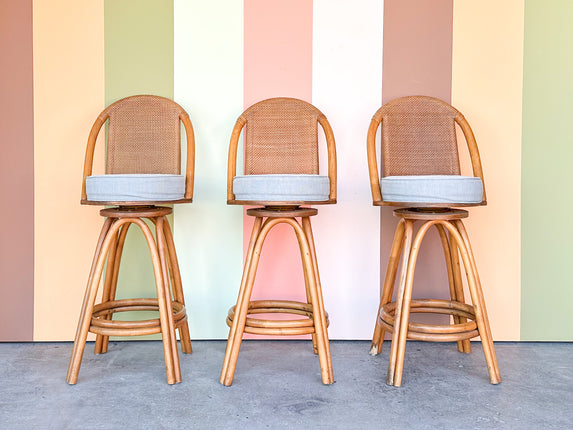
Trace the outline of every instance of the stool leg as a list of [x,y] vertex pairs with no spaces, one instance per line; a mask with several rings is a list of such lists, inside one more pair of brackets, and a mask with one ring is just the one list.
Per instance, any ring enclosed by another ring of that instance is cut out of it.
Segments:
[[90,325],[100,279],[101,279],[104,262],[110,248],[113,237],[121,224],[112,220],[107,218],[102,228],[93,259],[79,318],[70,361],[68,368],[66,380],[70,385],[76,384],[87,337]]
[[405,223],[403,219],[401,219],[398,224],[395,234],[388,263],[379,306],[376,316],[376,322],[370,351],[370,355],[376,355],[381,353],[384,339],[385,331],[379,322],[380,313],[383,306],[391,301],[398,267],[403,247]]
[[[162,333],[167,330],[167,341],[168,347],[171,351],[170,356],[173,368],[174,383],[181,382],[181,374],[173,316],[173,312],[168,273],[168,265],[166,251],[165,236],[164,229],[165,217],[158,217],[156,224],[157,250],[159,259],[161,283],[163,287],[161,292],[158,284],[158,299],[161,317],[161,303],[163,307],[164,318],[167,324],[165,331],[162,323]],[[169,356],[166,355],[166,362]],[[152,247],[152,242],[148,244]],[[156,282],[158,276],[156,273]]]
[[386,383],[389,385],[395,385],[395,374],[398,356],[398,349],[402,311],[404,299],[405,289],[407,278],[407,270],[409,266],[412,245],[413,225],[413,220],[405,220],[404,231],[403,257],[402,262],[402,266],[398,291],[397,295],[391,346],[389,364]]
[[476,265],[468,235],[461,220],[456,220],[452,233],[455,237],[461,252],[468,279],[469,288],[476,317],[476,321],[482,344],[490,378],[491,384],[497,384],[501,382],[501,378],[497,361],[488,317],[485,305],[485,301]]
[[[465,299],[464,295],[463,286],[460,263],[459,256],[459,250],[455,241],[451,239],[451,234],[449,238],[450,249],[450,253],[452,260],[452,265],[454,277],[454,285],[456,293],[456,300],[462,303],[465,303]],[[462,352],[467,353],[471,353],[471,344],[470,339],[461,340],[462,344]],[[467,322],[467,318],[463,317],[460,317],[460,322]]]
[[[306,271],[304,271],[305,281],[305,290],[307,301],[307,303],[312,305],[312,297],[310,289],[310,281],[307,275]],[[316,356],[319,353],[317,341],[315,332],[311,334],[312,345],[313,347],[313,352]],[[312,239],[312,233],[311,231],[310,236],[308,236],[307,230],[305,226],[306,224],[303,217],[303,229],[306,235]],[[314,248],[314,241],[312,244],[311,253],[313,253],[313,261],[316,261],[316,256]],[[318,267],[317,263],[315,267]]]
[[[462,287],[461,280],[461,276],[459,268],[459,262],[457,254],[458,250],[455,246],[453,250],[444,227],[440,224],[435,224],[441,240],[445,258],[449,284],[450,296],[451,300],[464,303],[463,294],[463,290],[460,298],[458,292]],[[465,340],[457,341],[458,352],[469,352],[472,350],[466,350],[469,345],[469,340]],[[458,324],[467,322],[467,318],[454,315],[453,318],[454,324]]]
[[[172,280],[174,299],[178,302],[185,306],[184,296],[183,292],[182,283],[179,266],[172,234],[168,220],[166,218],[164,225],[164,230],[167,247],[168,261]],[[192,353],[192,348],[187,319],[185,316],[185,319],[178,328],[181,341],[181,348],[183,353],[190,354]]]
[[230,328],[222,371],[221,370],[220,381],[223,385],[228,386],[232,384],[240,347],[244,330],[249,303],[261,249],[264,238],[262,234],[262,217],[256,217],[251,235],[238,297],[235,307],[235,314]]
[[[127,232],[129,228],[130,224],[125,224],[119,231],[118,235],[115,235],[117,239],[113,241],[110,250],[106,267],[105,276],[104,287],[102,295],[102,303],[104,302],[111,301],[115,299],[120,263]],[[101,335],[97,335],[95,343],[94,352],[96,354],[102,354],[108,352],[109,336]],[[112,313],[103,317],[109,321],[112,317]]]
[[403,299],[400,326],[400,332],[398,336],[398,342],[394,381],[393,385],[397,387],[401,387],[406,342],[407,340],[410,309],[410,304],[412,293],[413,282],[417,260],[421,243],[428,230],[434,223],[431,221],[425,223],[421,226],[414,239],[408,262]]
[[[310,219],[309,217],[302,217],[303,230],[301,236],[298,232],[299,242],[300,251],[306,266],[305,272],[308,272],[308,279],[309,291],[313,308],[313,318],[315,322],[315,340],[321,368],[322,380],[324,384],[332,384],[334,381],[325,312],[321,285],[316,254]],[[308,246],[308,256],[305,250]],[[304,240],[301,244],[302,237]],[[321,350],[323,355],[321,358]]]

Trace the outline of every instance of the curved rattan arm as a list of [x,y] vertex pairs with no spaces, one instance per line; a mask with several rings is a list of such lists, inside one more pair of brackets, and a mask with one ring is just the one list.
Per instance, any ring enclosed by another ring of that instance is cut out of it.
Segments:
[[96,142],[99,132],[101,128],[108,118],[109,116],[107,109],[100,114],[94,123],[90,131],[87,144],[85,157],[84,164],[82,184],[81,199],[82,203],[83,202],[87,201],[86,186],[86,178],[92,174],[93,160]]
[[236,175],[237,152],[239,139],[243,128],[246,123],[246,119],[242,114],[237,120],[233,129],[230,140],[228,159],[227,191],[227,203],[235,201],[235,196],[233,192],[233,180]]
[[186,134],[187,145],[186,155],[187,153],[186,166],[186,185],[184,198],[191,201],[193,197],[194,181],[195,152],[195,140],[193,126],[187,113],[183,112],[180,116],[180,119],[184,126]]
[[327,119],[324,115],[321,115],[317,118],[319,123],[323,129],[326,139],[328,159],[328,174],[330,181],[330,185],[329,202],[335,203],[337,196],[337,163],[335,139],[334,136],[333,131]]
[[459,111],[455,118],[455,122],[459,125],[464,135],[467,144],[472,166],[473,176],[481,178],[483,189],[482,200],[481,204],[486,206],[487,202],[485,184],[481,162],[481,160],[477,144],[474,134],[469,124],[463,115]]
[[380,186],[379,173],[376,152],[376,134],[379,126],[382,120],[382,115],[380,110],[378,110],[372,119],[368,130],[367,141],[367,148],[368,166],[370,179],[371,191],[374,205],[379,205],[383,203]]

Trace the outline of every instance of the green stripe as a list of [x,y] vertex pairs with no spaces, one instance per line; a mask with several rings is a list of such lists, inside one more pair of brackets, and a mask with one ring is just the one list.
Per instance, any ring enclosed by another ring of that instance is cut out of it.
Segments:
[[522,303],[521,334],[522,340],[573,340],[573,281],[569,270],[573,263],[573,252],[571,246],[573,235],[573,224],[569,218],[573,215],[573,183],[570,164],[573,160],[573,139],[570,127],[573,119],[573,88],[571,81],[573,74],[573,57],[570,50],[573,45],[573,3],[569,0],[525,0],[525,14],[522,181]]
[[[105,0],[104,16],[105,20],[105,100],[107,105],[123,97],[138,94],[155,94],[173,99],[174,87],[173,0]],[[132,227],[129,232],[123,254],[116,298],[156,297],[153,272],[148,247],[140,230],[136,227]],[[126,318],[134,318],[131,314]]]
[[123,97],[135,94],[153,94],[173,98],[174,92],[173,51],[173,1],[165,0],[105,0],[105,95],[107,104]]

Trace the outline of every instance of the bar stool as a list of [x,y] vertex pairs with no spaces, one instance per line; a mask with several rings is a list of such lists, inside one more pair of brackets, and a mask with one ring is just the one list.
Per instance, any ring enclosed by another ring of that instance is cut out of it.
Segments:
[[[314,352],[318,354],[323,384],[334,383],[327,329],[329,322],[324,307],[310,218],[318,213],[316,209],[301,206],[336,203],[336,156],[334,136],[326,118],[317,108],[301,100],[289,98],[272,98],[255,104],[249,108],[238,118],[231,136],[228,165],[227,204],[263,206],[247,209],[247,215],[255,217],[237,302],[229,311],[227,321],[230,329],[220,382],[228,387],[232,384],[243,333],[274,335],[292,335],[311,334]],[[307,302],[280,300],[250,301],[262,246],[267,235],[272,228],[283,223],[291,226],[296,234],[302,258]],[[318,123],[322,126],[326,139],[328,158],[328,176],[319,176]],[[236,176],[237,143],[244,127],[244,175]],[[294,314],[305,318],[285,320],[263,319],[254,315],[269,313]]]
[[[168,385],[180,382],[181,378],[175,329],[179,331],[182,352],[192,353],[180,273],[172,234],[167,217],[173,209],[156,204],[188,203],[192,201],[194,173],[194,136],[191,122],[183,108],[171,100],[159,96],[139,95],[122,99],[110,105],[99,115],[89,134],[84,167],[81,204],[113,206],[99,211],[105,219],[96,248],[81,310],[66,380],[70,384],[76,384],[88,332],[96,333],[95,354],[107,353],[109,336],[131,336],[161,333]],[[124,244],[128,230],[133,225],[139,227],[144,234],[151,256],[158,298],[115,299],[119,270]],[[106,175],[91,175],[97,135],[107,121]],[[159,318],[137,321],[118,321],[111,319],[115,313],[128,311],[158,311]],[[186,174],[181,176],[180,134],[181,123],[184,127],[187,139]],[[106,261],[106,266],[101,303],[94,304]],[[154,224],[156,232],[154,236],[148,223]]]
[[[469,238],[462,221],[469,213],[465,210],[455,208],[483,205],[487,204],[481,162],[475,137],[468,123],[460,112],[441,100],[424,96],[412,96],[396,99],[382,106],[372,118],[367,137],[368,164],[374,206],[402,206],[393,212],[400,220],[396,230],[389,259],[370,354],[375,355],[381,352],[385,331],[392,332],[392,339],[387,384],[400,387],[402,378],[406,339],[438,342],[457,341],[459,352],[471,353],[470,338],[480,336],[491,383],[496,384],[501,381],[481,285]],[[423,299],[411,299],[414,275],[419,249],[426,234],[431,227],[436,227],[440,237],[446,262],[451,300]],[[468,146],[474,176],[461,176],[456,135],[456,124],[460,127]],[[409,322],[410,313],[433,313],[451,315],[454,323],[448,325],[434,325]],[[376,136],[380,123],[382,132],[382,154],[383,176],[379,177],[376,153]],[[460,263],[464,266],[472,304],[465,304]],[[391,302],[399,263],[402,255],[402,265],[396,301]],[[414,224],[419,220],[422,224],[414,236]]]

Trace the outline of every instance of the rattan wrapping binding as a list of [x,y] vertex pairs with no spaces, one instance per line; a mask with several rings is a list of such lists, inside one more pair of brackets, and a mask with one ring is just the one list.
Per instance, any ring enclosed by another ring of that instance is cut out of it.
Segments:
[[178,105],[166,99],[155,96],[140,96],[124,99],[110,106],[109,111],[106,174],[130,174],[134,173],[151,174],[179,174],[181,170],[180,147],[180,115],[184,112]]
[[[273,173],[294,174],[319,174],[318,157],[317,122],[322,113],[312,105],[301,100],[286,98],[277,98],[253,105],[243,113],[242,117],[246,120],[245,131],[245,174],[269,174]],[[249,127],[250,120],[257,125],[253,127]]]
[[382,115],[382,134],[383,176],[426,175],[459,175],[460,171],[455,126],[455,117],[459,114],[457,110],[449,105],[438,100],[427,97],[405,97],[388,103],[382,107],[378,113]]

